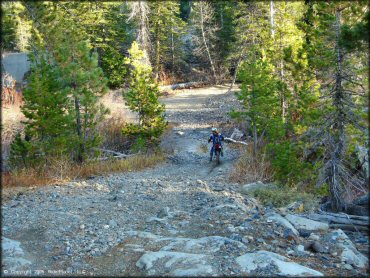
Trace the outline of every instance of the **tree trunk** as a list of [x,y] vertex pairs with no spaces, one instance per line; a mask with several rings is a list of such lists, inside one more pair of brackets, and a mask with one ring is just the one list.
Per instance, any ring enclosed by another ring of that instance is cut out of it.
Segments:
[[[77,158],[77,162],[82,163],[83,161],[84,146],[84,142],[82,134],[81,114],[81,110],[80,103],[79,99],[76,93],[77,85],[76,80],[75,82],[75,77],[74,75],[72,76],[73,80],[71,86],[73,91],[74,97],[75,110],[76,118],[76,130],[79,140],[78,145]],[[72,62],[74,62],[74,52],[72,48]]]
[[220,14],[220,21],[221,29],[225,28],[224,27],[223,11],[223,7],[221,2],[220,4],[221,6],[220,11],[221,9]]
[[254,119],[253,124],[253,156],[256,157],[257,153],[257,141],[258,143],[257,133],[256,122]]
[[172,79],[174,75],[175,60],[174,43],[173,27],[173,23],[172,22],[171,29],[171,48],[172,64],[171,69],[172,75]]
[[213,76],[214,81],[217,85],[217,79],[215,70],[213,61],[211,57],[209,49],[206,41],[204,29],[203,9],[202,5],[201,4],[200,8],[201,24],[201,29],[203,42],[205,46],[208,58],[210,63]]
[[329,169],[328,182],[330,187],[330,191],[332,208],[334,211],[338,211],[342,210],[344,206],[344,202],[342,196],[341,184],[341,180],[339,170],[340,163],[342,156],[344,144],[344,126],[343,119],[344,121],[343,101],[342,78],[342,70],[343,56],[342,49],[339,43],[340,37],[340,30],[341,26],[340,21],[341,14],[340,10],[336,10],[336,22],[335,26],[336,30],[336,37],[337,61],[337,66],[335,84],[335,88],[333,104],[336,110],[336,114],[335,121],[333,127],[333,137],[334,141],[331,154]]
[[270,19],[271,31],[271,35],[274,40],[275,35],[274,24],[274,7],[273,0],[271,0],[270,3]]
[[[286,121],[286,101],[284,87],[283,90],[281,93],[281,97],[282,115],[282,120],[285,125]],[[284,81],[284,63],[282,59],[281,58],[280,65],[280,79],[283,83]]]
[[[77,96],[75,96],[74,99],[75,104],[76,122],[76,130],[80,143],[79,141],[79,146],[77,154],[77,162],[81,163],[82,161],[83,163],[83,157],[84,147],[82,135],[81,124],[80,104],[79,100]],[[73,85],[73,87],[74,89],[75,85]]]
[[157,29],[156,44],[156,52],[155,56],[156,54],[155,65],[155,80],[158,81],[159,73],[160,56],[160,43],[159,36],[159,32]]
[[[281,96],[282,119],[282,121],[284,125],[285,136],[287,136],[288,132],[287,131],[287,108],[288,106],[286,97],[285,86],[282,86],[282,91],[280,92]],[[284,84],[285,73],[284,72],[284,61],[282,56],[280,59],[280,69],[279,73],[280,81]],[[282,33],[281,35],[281,31],[279,37],[280,55],[284,56],[283,55],[282,35]]]
[[144,52],[145,62],[149,65],[150,65],[149,52],[149,46],[147,30],[146,21],[146,15],[147,11],[145,10],[144,1],[138,1],[139,15],[139,28],[138,41],[140,44]]

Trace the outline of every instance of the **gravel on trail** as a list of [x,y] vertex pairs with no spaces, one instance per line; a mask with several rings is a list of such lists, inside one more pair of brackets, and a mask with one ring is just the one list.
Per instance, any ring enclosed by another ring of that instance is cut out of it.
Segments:
[[[241,185],[229,182],[228,175],[241,150],[224,143],[225,149],[220,166],[209,160],[209,147],[207,141],[212,126],[222,127],[220,131],[228,135],[233,131],[226,127],[232,122],[226,112],[241,105],[232,92],[227,94],[228,86],[215,86],[201,89],[188,90],[162,99],[166,106],[166,118],[175,127],[163,139],[161,145],[168,153],[166,162],[144,171],[112,174],[105,176],[97,176],[90,179],[19,190],[2,204],[2,275],[71,275],[94,275],[125,276],[165,275],[169,276],[298,275],[362,275],[369,271],[360,264],[365,260],[357,250],[357,246],[368,242],[367,236],[348,247],[340,247],[329,239],[325,241],[325,236],[329,231],[313,231],[307,239],[292,232],[293,228],[285,223],[273,209],[260,207],[258,201],[240,192]],[[305,244],[310,241],[319,246],[312,252],[304,249]],[[340,258],[343,248],[347,248],[345,261]],[[350,239],[343,239],[344,245]]]

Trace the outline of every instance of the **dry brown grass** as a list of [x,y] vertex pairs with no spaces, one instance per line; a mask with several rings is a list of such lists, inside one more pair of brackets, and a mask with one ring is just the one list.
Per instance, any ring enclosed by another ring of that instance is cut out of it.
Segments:
[[162,153],[158,152],[150,155],[139,155],[120,160],[115,159],[104,161],[91,161],[80,165],[70,163],[66,160],[62,159],[55,159],[51,161],[45,166],[34,168],[23,169],[5,173],[2,174],[2,183],[4,187],[15,187],[20,186],[24,187],[45,185],[55,183],[61,183],[70,181],[75,179],[84,178],[97,175],[104,175],[109,173],[137,171],[152,167],[164,161],[166,156]]
[[[2,184],[7,187],[24,186],[37,186],[49,184],[57,182],[66,182],[74,179],[83,178],[95,175],[103,175],[109,173],[117,172],[138,171],[155,165],[163,161],[166,156],[162,153],[156,153],[148,155],[139,155],[122,160],[115,160],[88,162],[81,165],[72,164],[68,159],[60,158],[51,158],[46,165],[32,168],[2,172]],[[125,153],[130,142],[122,135],[122,127],[128,122],[135,121],[135,115],[131,113],[124,103],[121,92],[117,91],[112,91],[103,98],[101,102],[110,109],[111,113],[98,127],[98,131],[103,139],[102,148]],[[2,152],[3,162],[7,162],[10,150],[10,145],[17,133],[23,131],[23,126],[20,121],[26,119],[20,110],[20,104],[15,105],[10,105],[2,108]],[[171,130],[173,126],[169,125],[166,131],[167,133]]]
[[1,106],[2,111],[1,112],[2,116],[1,129],[1,149],[3,165],[3,168],[6,168],[10,152],[10,146],[15,137],[18,133],[23,131],[24,127],[21,123],[22,120],[26,120],[20,109],[20,105],[9,105],[7,106]]
[[101,147],[103,148],[120,152],[124,152],[128,147],[127,142],[127,138],[123,137],[122,129],[126,123],[125,119],[122,117],[112,117],[107,119],[100,124],[98,128],[99,133],[103,139],[102,145]]
[[252,154],[252,149],[251,151],[252,146],[248,146],[242,154],[239,160],[234,164],[234,168],[229,177],[230,181],[240,183],[249,183],[258,181],[267,182],[271,181],[273,178],[273,172],[270,163],[266,159],[265,154],[261,153],[254,158]]

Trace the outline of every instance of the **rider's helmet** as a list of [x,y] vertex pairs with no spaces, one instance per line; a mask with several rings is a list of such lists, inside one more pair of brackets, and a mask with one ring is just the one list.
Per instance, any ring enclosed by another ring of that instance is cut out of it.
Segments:
[[213,127],[212,130],[213,133],[218,133],[218,132],[217,128]]

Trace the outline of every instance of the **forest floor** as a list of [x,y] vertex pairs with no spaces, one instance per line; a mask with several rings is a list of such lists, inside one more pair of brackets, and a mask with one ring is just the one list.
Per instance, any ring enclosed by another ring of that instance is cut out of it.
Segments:
[[[350,239],[339,230],[335,231],[329,230],[324,226],[317,229],[312,225],[298,232],[283,215],[271,208],[264,208],[253,198],[242,193],[241,185],[229,182],[229,174],[236,160],[240,155],[240,149],[225,143],[225,154],[219,166],[209,160],[209,147],[207,141],[212,126],[220,127],[222,133],[230,135],[233,126],[226,112],[239,105],[233,93],[227,93],[226,85],[184,91],[161,99],[166,105],[166,118],[175,127],[162,139],[162,148],[169,154],[166,162],[145,171],[114,174],[66,183],[40,187],[19,189],[2,203],[2,275],[79,275],[137,276],[152,275],[183,276],[276,275],[346,275],[355,276],[368,274],[366,257],[356,250],[368,242],[367,236],[359,235]],[[315,252],[304,250],[304,245],[312,241],[318,246]]]

